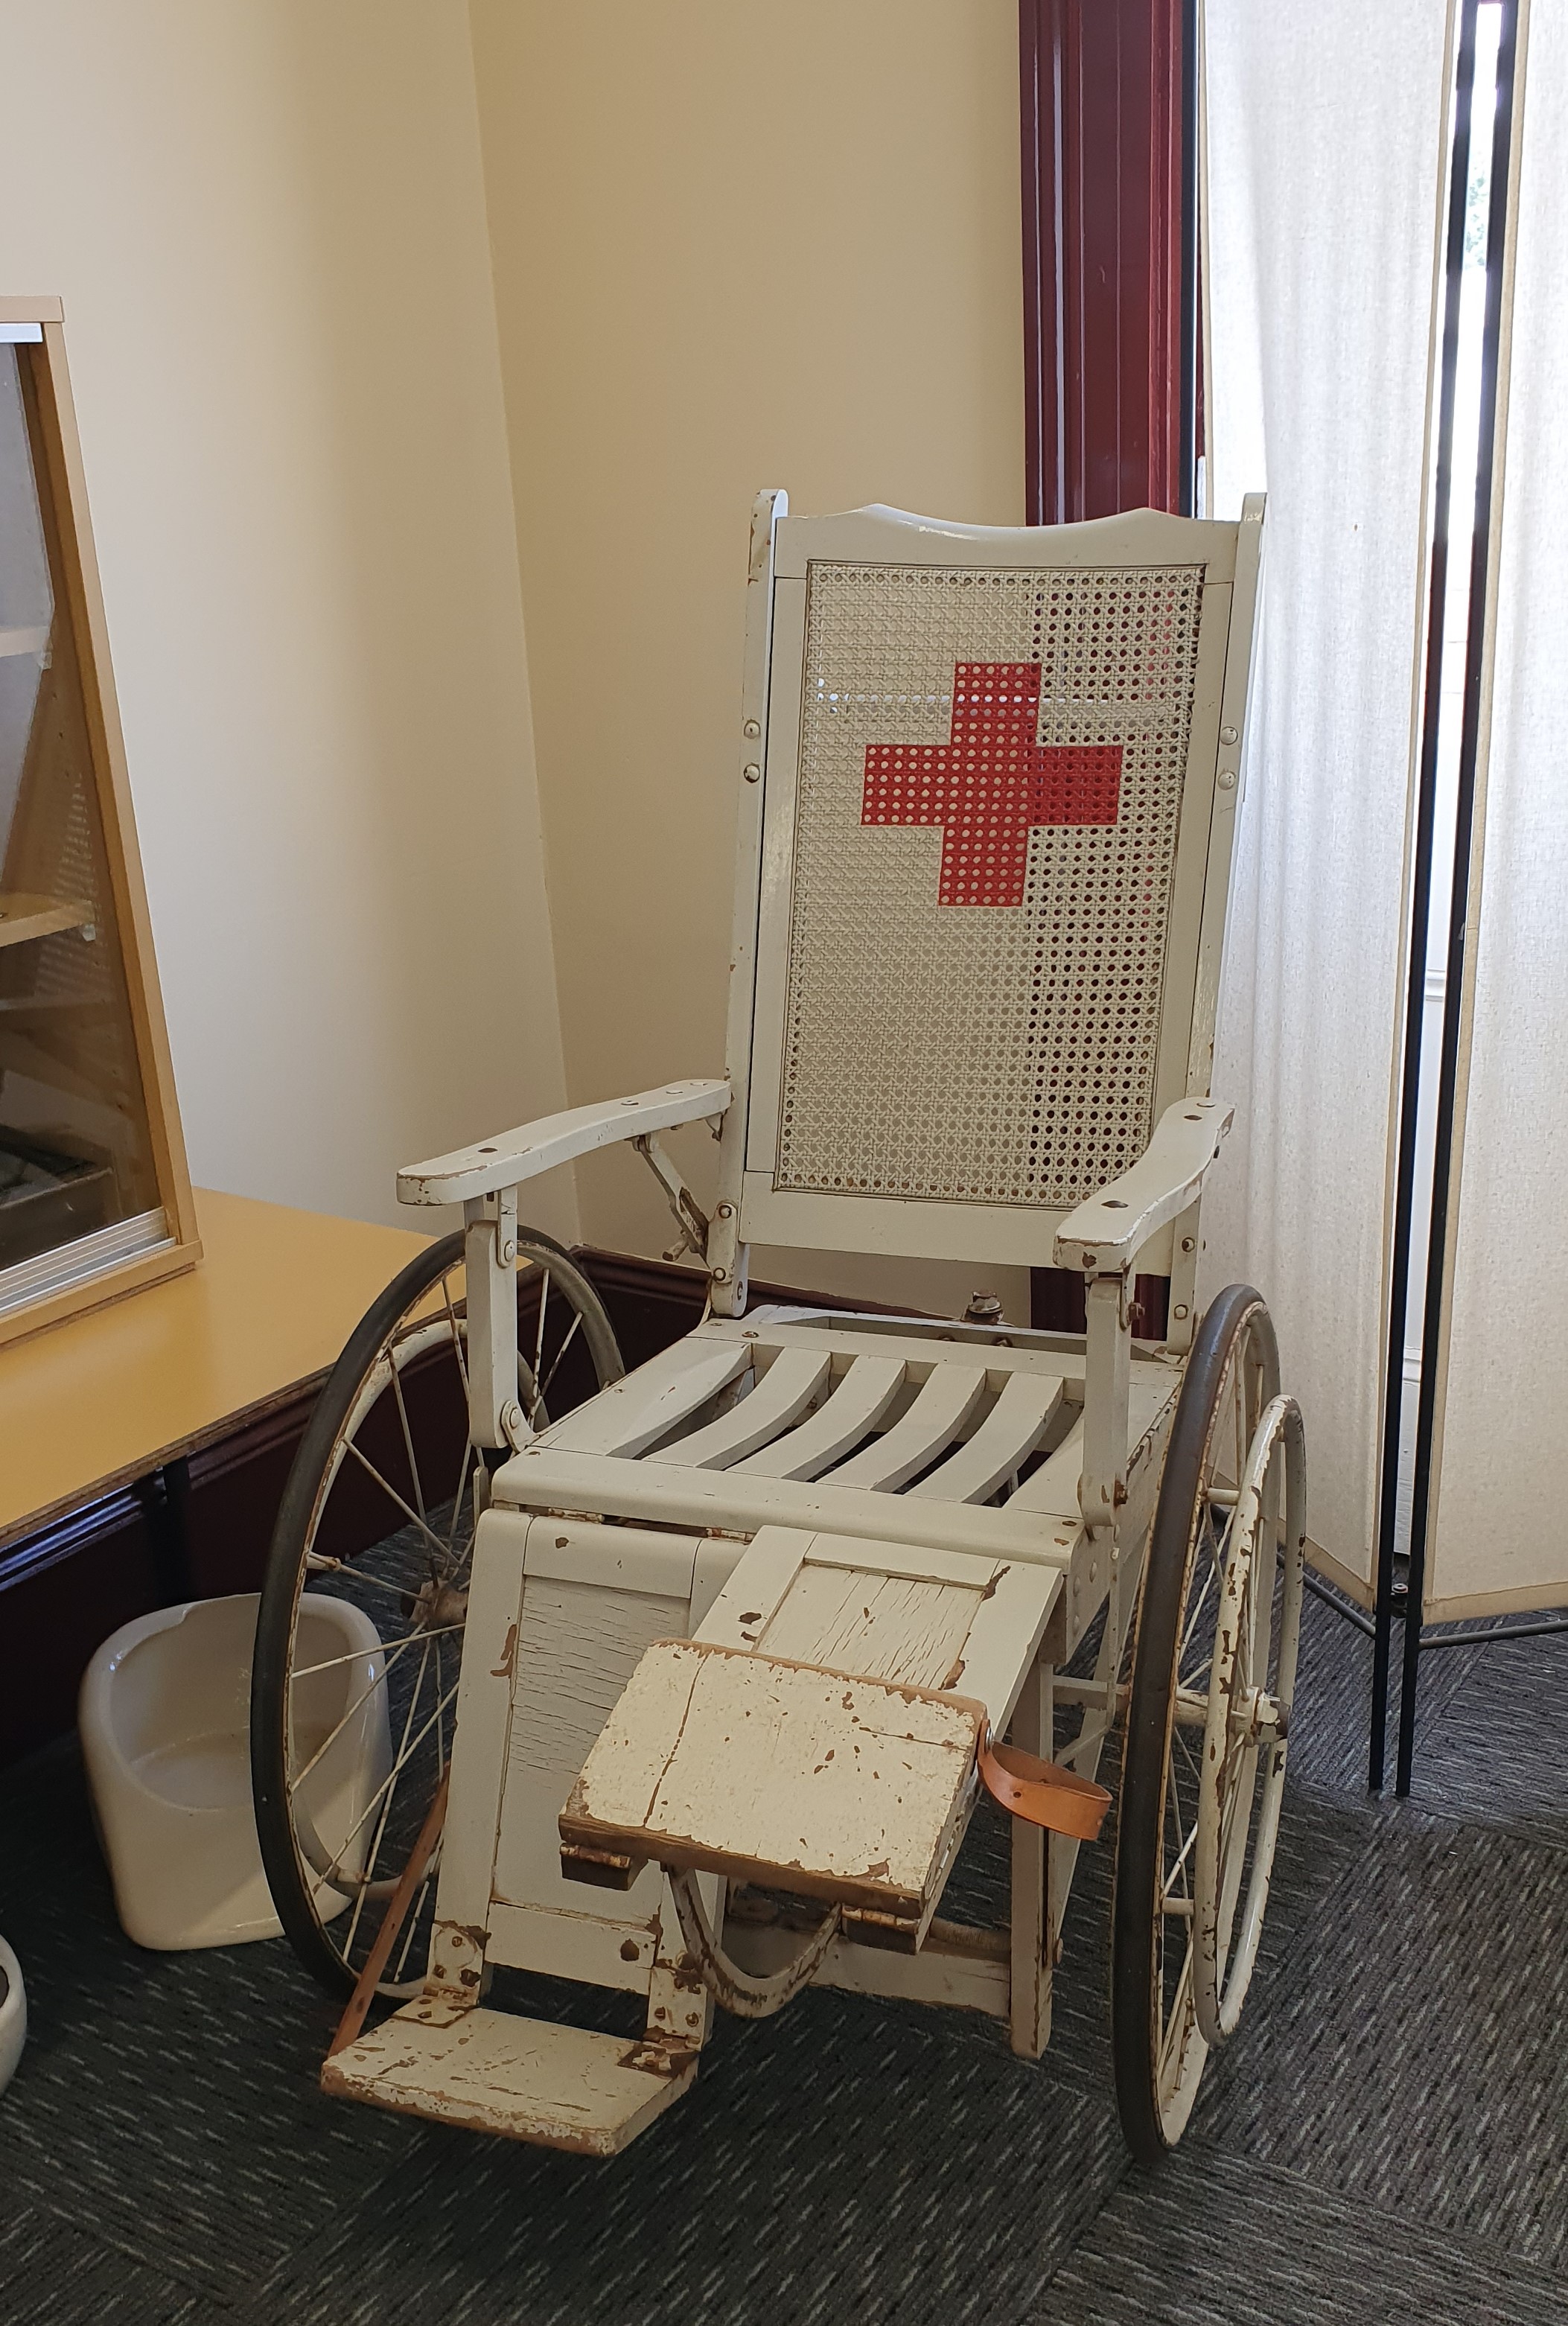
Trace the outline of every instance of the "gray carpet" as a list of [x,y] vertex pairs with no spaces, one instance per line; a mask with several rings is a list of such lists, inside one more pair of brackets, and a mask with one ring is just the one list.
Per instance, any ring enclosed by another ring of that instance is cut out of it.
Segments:
[[[117,1931],[73,1745],[57,1746],[0,1778],[0,1924],[25,1964],[34,2032],[16,2082],[0,2103],[0,2317],[17,2326],[805,2326],[852,2319],[858,2325],[1252,2326],[1543,2326],[1568,2315],[1568,1638],[1429,1658],[1415,1800],[1373,1805],[1362,1792],[1366,1643],[1311,1601],[1289,1807],[1261,1965],[1239,2035],[1213,2069],[1179,2155],[1153,2172],[1127,2163],[1111,2101],[1105,2000],[1107,1856],[1086,1864],[1057,1988],[1056,2040],[1038,2070],[1014,2061],[1000,2033],[980,2020],[812,1992],[771,2023],[721,2022],[693,2092],[618,2160],[602,2164],[478,2139],[320,2098],[314,2077],[334,2016],[280,1943],[173,1958],[139,1953]],[[999,1834],[979,1826],[960,1875],[971,1902],[996,1892]],[[533,1988],[525,2000],[613,2022],[621,2001]]]

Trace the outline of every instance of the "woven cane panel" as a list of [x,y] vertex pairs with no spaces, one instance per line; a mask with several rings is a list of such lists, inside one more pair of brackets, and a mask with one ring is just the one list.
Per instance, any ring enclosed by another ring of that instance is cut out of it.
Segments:
[[810,578],[775,1185],[779,1189],[1055,1208],[1072,1205],[1135,1162],[1152,1130],[1167,929],[1197,663],[1203,568],[998,571],[815,563]]

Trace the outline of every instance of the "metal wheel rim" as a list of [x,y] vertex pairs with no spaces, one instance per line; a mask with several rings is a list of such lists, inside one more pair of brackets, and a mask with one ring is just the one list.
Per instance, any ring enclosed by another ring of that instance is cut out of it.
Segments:
[[1210,1301],[1194,1334],[1164,1438],[1152,1522],[1142,1547],[1131,1684],[1127,1693],[1111,1926],[1111,2048],[1118,2114],[1128,2146],[1138,2159],[1153,2163],[1174,2146],[1192,2114],[1209,2047],[1198,2023],[1193,1992],[1192,1856],[1196,1839],[1200,1742],[1208,1717],[1210,1637],[1224,1568],[1225,1532],[1236,1506],[1257,1422],[1280,1389],[1277,1344],[1266,1303],[1251,1285],[1232,1282]]
[[[422,1641],[420,1662],[383,1794],[374,1791],[360,1816],[368,1824],[366,1872],[344,1880],[343,1853],[362,1839],[357,1823],[333,1852],[323,1843],[299,1794],[315,1763],[295,1763],[292,1689],[317,1668],[295,1666],[299,1625],[311,1575],[330,1571],[308,1547],[297,1579],[290,1638],[284,1781],[301,1879],[347,1971],[366,1906],[389,1899],[396,1884],[396,1872],[376,1877],[376,1865],[395,1806],[397,1772],[410,1766],[433,1729],[439,1773],[445,1762],[450,1717],[455,1711],[462,1625],[419,1626],[384,1642],[374,1671],[315,1757],[388,1685],[392,1670]],[[338,1429],[311,1515],[310,1539],[312,1543],[332,1491],[364,1424],[389,1387],[393,1389],[409,1445],[411,1471],[418,1472],[401,1391],[403,1373],[444,1342],[451,1347],[466,1391],[466,1322],[451,1281],[463,1276],[460,1257],[441,1277],[443,1315],[422,1318],[431,1294],[420,1294],[393,1326]],[[473,1522],[462,1525],[478,1451],[466,1433],[447,1537],[429,1529],[430,1504],[418,1481],[411,1519],[435,1536],[434,1553],[445,1561],[443,1579],[453,1591],[463,1590],[472,1551]],[[389,1997],[407,1998],[421,1991],[424,1976],[404,1977],[441,1859],[438,1847],[406,1919],[404,1940],[378,1992]],[[431,1645],[436,1654],[431,1707],[421,1720]],[[320,1913],[320,1899],[337,1893],[346,1902],[331,1916]],[[407,1501],[376,1470],[384,1491],[408,1512]],[[362,1586],[375,1579],[360,1563],[353,1577]],[[345,1911],[349,1918],[339,1946],[334,1925]]]
[[[1197,2018],[1193,1955],[1194,1915],[1190,1867],[1196,1843],[1202,1763],[1187,1741],[1194,1727],[1190,1704],[1211,1658],[1193,1669],[1189,1658],[1204,1638],[1202,1620],[1211,1592],[1217,1601],[1222,1579],[1229,1518],[1214,1526],[1216,1503],[1212,1495],[1223,1453],[1232,1478],[1238,1478],[1273,1385],[1269,1352],[1258,1330],[1267,1315],[1259,1300],[1240,1317],[1227,1357],[1204,1445],[1197,1498],[1189,1529],[1186,1568],[1167,1727],[1160,1813],[1161,1847],[1153,2003],[1155,2021],[1155,2095],[1164,2144],[1174,2147],[1192,2114],[1209,2048]],[[1166,1938],[1174,1924],[1186,1931],[1174,1975],[1167,1959]]]
[[[1203,2042],[1212,2047],[1234,2033],[1257,1959],[1282,1810],[1289,1717],[1298,1651],[1304,1558],[1304,1442],[1300,1412],[1293,1399],[1272,1399],[1255,1430],[1235,1508],[1215,1634],[1202,1750],[1193,1888],[1193,2007]],[[1239,1702],[1252,1711],[1252,1691],[1264,1691],[1279,1715],[1264,1739],[1237,1726]],[[1277,1632],[1273,1619],[1277,1561],[1282,1556],[1284,1569]]]

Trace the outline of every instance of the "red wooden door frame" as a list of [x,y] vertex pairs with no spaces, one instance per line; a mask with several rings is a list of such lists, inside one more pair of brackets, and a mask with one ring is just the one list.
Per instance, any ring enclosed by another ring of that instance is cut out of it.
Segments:
[[[1198,425],[1194,0],[1019,0],[1027,518],[1032,525],[1075,521],[1142,507],[1190,512]],[[1069,1270],[1033,1270],[1032,1320],[1038,1326],[1083,1329],[1083,1281]],[[1167,1281],[1138,1278],[1137,1330],[1163,1335]]]
[[1190,507],[1193,317],[1190,0],[1020,0],[1027,521],[1067,522],[1146,506],[1175,511]]

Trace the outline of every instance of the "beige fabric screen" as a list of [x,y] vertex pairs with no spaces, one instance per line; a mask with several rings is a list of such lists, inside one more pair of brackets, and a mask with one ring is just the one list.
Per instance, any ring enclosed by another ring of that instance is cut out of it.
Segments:
[[1451,1207],[1446,1364],[1441,1377],[1425,1613],[1431,1618],[1568,1604],[1568,1432],[1563,1429],[1563,1383],[1568,1372],[1568,781],[1563,768],[1568,705],[1563,545],[1568,536],[1568,442],[1561,409],[1568,361],[1568,307],[1562,291],[1562,254],[1568,246],[1568,16],[1560,6],[1530,9],[1518,154],[1517,228],[1502,493],[1497,536],[1495,641],[1490,730],[1472,871],[1455,1170]]
[[1422,534],[1424,443],[1445,78],[1445,11],[1440,0],[1205,0],[1211,513],[1233,516],[1246,489],[1269,492],[1261,635],[1212,1089],[1237,1104],[1238,1121],[1206,1216],[1205,1295],[1236,1277],[1256,1281],[1276,1314],[1286,1380],[1300,1391],[1309,1434],[1310,1528],[1332,1573],[1367,1597],[1375,1529],[1396,1032],[1403,976],[1402,913]]

